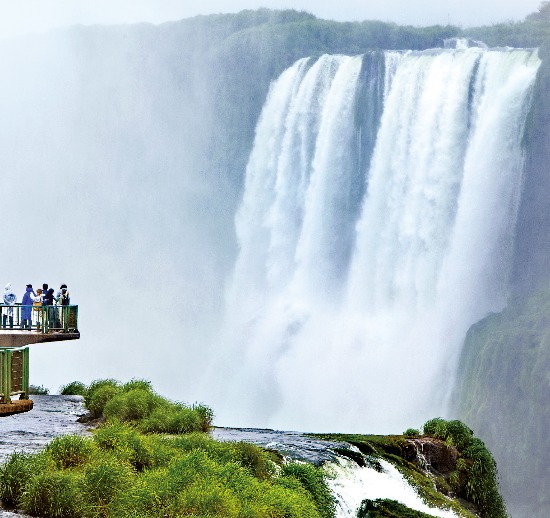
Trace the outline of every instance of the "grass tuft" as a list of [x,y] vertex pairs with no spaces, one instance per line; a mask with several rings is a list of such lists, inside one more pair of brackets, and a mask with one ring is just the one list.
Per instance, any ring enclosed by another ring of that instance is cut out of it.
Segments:
[[74,381],[60,387],[59,392],[62,395],[78,395],[85,396],[87,392],[87,389],[84,383],[78,381]]
[[20,502],[22,508],[31,515],[52,518],[79,518],[88,514],[82,491],[82,476],[79,472],[59,471],[43,471],[30,479],[21,497]]
[[89,462],[96,451],[93,442],[86,438],[78,435],[66,435],[57,437],[46,447],[46,451],[58,469],[64,469],[81,466]]

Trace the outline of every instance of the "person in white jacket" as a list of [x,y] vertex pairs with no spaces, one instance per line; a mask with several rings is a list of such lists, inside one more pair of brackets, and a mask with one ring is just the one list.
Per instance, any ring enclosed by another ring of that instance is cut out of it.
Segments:
[[13,291],[9,282],[5,287],[5,290],[3,298],[5,307],[2,312],[2,327],[6,328],[8,320],[9,322],[9,327],[13,329],[13,307],[17,301],[17,296]]

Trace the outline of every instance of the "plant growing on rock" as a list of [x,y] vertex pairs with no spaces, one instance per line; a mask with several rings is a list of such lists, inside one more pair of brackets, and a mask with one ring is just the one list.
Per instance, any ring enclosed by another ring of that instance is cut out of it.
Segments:
[[477,505],[483,518],[507,518],[507,514],[505,505],[498,488],[497,471],[496,463],[492,455],[483,442],[474,436],[473,431],[460,421],[456,420],[447,421],[441,418],[435,418],[426,422],[423,427],[424,435],[432,436],[443,440],[449,445],[455,446],[462,457],[457,460],[457,470],[450,480],[460,484],[454,488],[458,494],[469,499]]

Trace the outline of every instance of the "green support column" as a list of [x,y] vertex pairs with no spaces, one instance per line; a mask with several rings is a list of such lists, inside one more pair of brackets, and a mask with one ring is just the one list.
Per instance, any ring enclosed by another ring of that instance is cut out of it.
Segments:
[[23,363],[22,370],[23,368],[22,377],[22,386],[23,394],[21,394],[20,399],[28,399],[29,393],[29,359],[30,351],[28,347],[22,350],[23,356]]
[[11,349],[4,350],[3,375],[3,399],[4,403],[11,403],[11,399],[10,395],[11,391]]
[[4,381],[6,378],[6,367],[5,369],[6,362],[6,358],[4,352],[5,351],[0,351],[0,392],[2,395],[2,399],[6,391],[5,390]]

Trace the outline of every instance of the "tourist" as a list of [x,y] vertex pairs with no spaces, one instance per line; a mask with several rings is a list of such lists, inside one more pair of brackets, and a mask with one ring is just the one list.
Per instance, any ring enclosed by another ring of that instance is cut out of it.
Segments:
[[9,282],[5,287],[4,298],[4,305],[7,306],[4,311],[2,317],[2,327],[6,329],[7,322],[9,319],[10,328],[13,328],[13,307],[17,301],[17,297],[13,291]]
[[32,284],[27,284],[25,293],[23,296],[21,304],[21,324],[20,322],[21,329],[26,329],[30,330],[31,328],[32,307],[34,299],[37,297],[32,287]]
[[40,329],[40,317],[42,316],[43,294],[43,290],[39,288],[36,291],[36,295],[30,297],[33,302],[33,313],[35,317],[37,329]]
[[60,289],[57,294],[57,304],[63,306],[70,305],[70,295],[68,291],[67,286],[66,284],[61,284]]
[[48,324],[50,328],[56,327],[56,309],[53,307],[56,300],[54,296],[54,288],[49,288],[43,297],[43,304],[46,308],[46,311],[48,320]]

